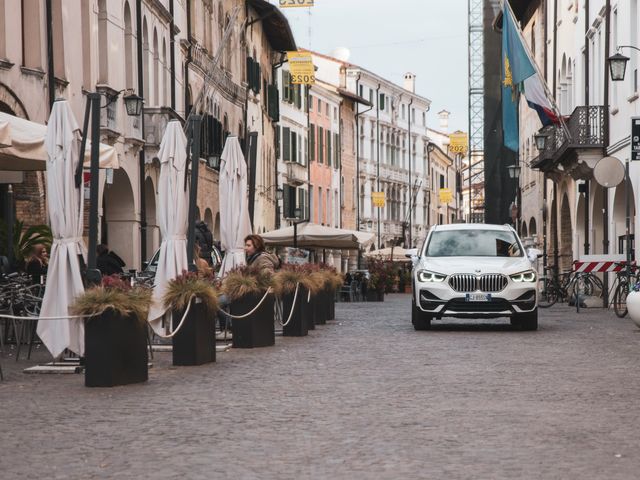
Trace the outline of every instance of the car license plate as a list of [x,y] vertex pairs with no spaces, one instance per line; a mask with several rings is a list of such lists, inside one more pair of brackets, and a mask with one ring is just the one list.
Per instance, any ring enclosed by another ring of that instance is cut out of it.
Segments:
[[466,301],[469,302],[490,302],[491,300],[491,296],[490,294],[478,293],[469,293],[467,294],[466,295]]

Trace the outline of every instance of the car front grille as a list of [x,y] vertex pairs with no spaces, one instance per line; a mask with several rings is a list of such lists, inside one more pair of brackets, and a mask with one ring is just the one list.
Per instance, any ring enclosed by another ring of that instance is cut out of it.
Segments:
[[508,281],[506,276],[499,274],[485,274],[480,276],[471,274],[455,274],[450,277],[449,284],[454,291],[459,292],[473,292],[477,291],[488,292],[501,292],[506,286]]
[[448,301],[442,311],[456,312],[455,313],[490,313],[513,312],[509,302],[504,299],[493,299],[488,302],[468,302],[463,298],[456,298]]

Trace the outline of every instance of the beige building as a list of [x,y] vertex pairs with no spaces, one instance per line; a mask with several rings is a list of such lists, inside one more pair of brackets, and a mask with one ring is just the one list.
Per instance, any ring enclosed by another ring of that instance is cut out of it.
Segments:
[[[219,239],[217,167],[224,140],[228,134],[238,135],[249,151],[250,192],[260,192],[270,183],[269,174],[275,175],[274,136],[277,108],[269,110],[268,92],[273,92],[271,74],[280,57],[280,51],[296,48],[289,26],[277,9],[264,0],[145,0],[141,1],[73,0],[51,0],[52,49],[47,46],[46,1],[24,0],[20,2],[0,1],[0,110],[42,124],[48,120],[51,99],[60,97],[69,100],[78,122],[82,123],[87,92],[98,91],[104,96],[101,114],[101,141],[116,146],[122,168],[100,173],[99,241],[106,243],[124,259],[128,268],[138,268],[158,247],[161,239],[155,218],[155,211],[159,165],[156,156],[167,122],[172,119],[184,121],[191,111],[202,116],[202,137],[197,216],[207,222]],[[46,222],[44,172],[27,172],[16,177],[0,176],[0,200],[5,221],[13,215],[31,225]],[[255,199],[256,231],[272,227],[275,208],[259,196]],[[129,117],[126,113],[123,98],[130,91],[142,96],[145,102],[143,117]],[[218,63],[213,60],[229,24],[230,35]]]

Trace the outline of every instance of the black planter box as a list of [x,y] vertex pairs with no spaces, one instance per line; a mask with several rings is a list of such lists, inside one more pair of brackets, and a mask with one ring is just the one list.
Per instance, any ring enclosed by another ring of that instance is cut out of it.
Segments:
[[327,320],[327,306],[326,293],[324,289],[315,294],[314,299],[314,310],[315,314],[314,319],[316,325],[325,325]]
[[329,303],[330,307],[328,320],[335,320],[335,314],[336,296],[337,292],[332,289],[331,289],[329,293]]
[[384,301],[384,292],[373,290],[369,290],[367,291],[366,300],[369,302],[373,302]]
[[147,323],[130,316],[122,316],[113,310],[108,308],[103,314],[89,318],[85,322],[85,387],[109,387],[144,382],[148,380]]
[[[274,299],[272,295],[268,295],[259,308],[251,315],[245,318],[239,319],[232,319],[232,325],[231,329],[233,338],[233,348],[250,348],[270,346],[275,345],[274,312]],[[264,294],[258,295],[248,295],[230,303],[230,314],[236,316],[244,315],[253,310],[262,299]]]
[[[204,303],[197,303],[193,300],[190,307],[189,312],[182,326],[178,332],[173,338],[173,365],[180,366],[200,365],[206,363],[215,362],[216,358],[215,339],[215,316],[206,309]],[[173,329],[177,329],[185,310],[174,310],[172,316]]]
[[306,321],[307,325],[307,330],[315,330],[316,320],[315,321],[316,314],[316,310],[315,306],[316,304],[315,299],[315,295],[309,296],[308,290],[305,289],[305,294],[303,299],[302,297],[302,314]]
[[288,324],[283,327],[283,336],[304,336],[308,335],[308,319],[305,315],[306,312],[303,304],[306,303],[308,292],[303,286],[300,286],[298,292],[293,312],[291,311],[295,292],[288,294],[283,297],[283,317],[282,321],[286,322],[291,314],[291,319]]

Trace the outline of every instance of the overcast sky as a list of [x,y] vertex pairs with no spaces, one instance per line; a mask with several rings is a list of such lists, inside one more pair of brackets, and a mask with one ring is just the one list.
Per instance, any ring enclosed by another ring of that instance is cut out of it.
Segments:
[[[438,128],[437,112],[445,109],[451,112],[450,129],[468,131],[467,94],[468,83],[467,48],[467,0],[316,0],[313,8],[291,8],[282,10],[288,19],[299,47],[308,48],[328,55],[337,47],[347,47],[351,53],[350,61],[402,86],[404,72],[411,71],[417,75],[416,92],[432,101],[428,122],[431,128]],[[278,0],[271,0],[271,3],[278,4]]]

